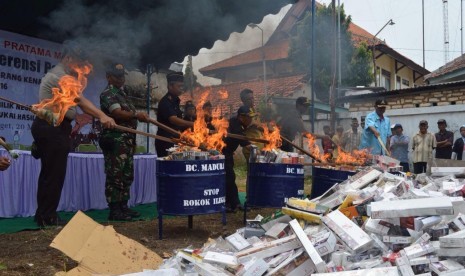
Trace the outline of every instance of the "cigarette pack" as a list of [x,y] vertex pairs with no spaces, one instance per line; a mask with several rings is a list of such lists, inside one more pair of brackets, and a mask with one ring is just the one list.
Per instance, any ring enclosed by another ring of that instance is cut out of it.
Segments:
[[289,226],[289,224],[287,223],[275,223],[270,229],[265,232],[265,235],[273,238],[278,239],[286,235],[286,230]]
[[310,201],[306,199],[305,200],[296,198],[290,198],[287,203],[288,206],[292,208],[299,209],[299,210],[318,214],[324,214],[328,213],[330,209],[327,207]]
[[393,243],[400,244],[411,244],[413,241],[412,237],[408,236],[383,236],[383,242]]
[[336,234],[340,241],[344,244],[353,252],[361,252],[366,250],[370,248],[373,242],[369,235],[365,232],[353,222],[345,216],[340,211],[336,210],[323,217],[323,223]]
[[417,239],[414,243],[415,244],[423,242],[428,242],[431,238],[431,236],[427,233],[425,233]]
[[457,232],[457,231],[464,230],[465,230],[465,215],[460,213],[459,213],[456,218],[452,219],[454,220],[450,222],[448,226],[453,230]]
[[296,219],[295,219],[289,223],[295,234],[300,241],[315,267],[317,272],[325,272],[326,270],[326,264],[322,259],[311,242],[308,237],[305,233]]
[[428,255],[424,256],[411,259],[409,261],[411,266],[416,265],[429,264],[433,262],[439,262],[439,258],[437,256],[433,255]]
[[437,249],[437,255],[443,257],[465,257],[465,250],[462,248],[444,248],[440,247],[442,248]]
[[430,268],[431,270],[439,275],[447,275],[447,273],[463,269],[465,268],[459,263],[455,261],[449,259],[441,261],[437,262],[435,262],[430,264]]
[[434,241],[438,241],[440,237],[445,236],[449,234],[449,230],[448,225],[443,225],[439,224],[441,225],[436,225],[430,228],[428,228],[424,231],[426,232],[431,236],[431,240]]
[[350,178],[349,187],[354,190],[358,190],[364,187],[375,180],[376,179],[383,173],[373,168],[368,169],[360,172],[356,174]]
[[282,207],[282,211],[285,215],[286,214],[295,218],[302,219],[309,222],[314,223],[320,224],[321,222],[321,215],[317,215],[312,213],[307,212],[289,208],[287,207]]
[[292,254],[294,253],[292,250],[290,251],[284,252],[277,255],[270,260],[268,262],[269,267],[274,268],[277,266],[286,259]]
[[430,227],[439,223],[443,220],[442,219],[440,216],[431,216],[429,217],[418,217],[414,218],[414,230],[417,231],[421,231],[425,229],[426,228]]
[[385,201],[371,202],[368,215],[376,219],[400,217],[421,216],[450,215],[454,214],[454,209],[450,197],[442,197],[441,200],[428,198],[411,199],[392,201]]
[[381,249],[384,253],[385,252],[389,251],[389,249],[376,234],[371,233],[370,236],[373,240],[374,241],[374,245]]
[[336,243],[336,238],[333,233],[329,231],[330,232],[325,232],[321,234],[319,233],[316,235],[310,237],[310,240],[313,245],[318,252],[320,256],[324,256],[335,251]]
[[440,244],[441,247],[450,248],[450,247],[455,248],[461,248],[465,247],[465,230],[461,230],[461,231],[450,234],[439,238]]
[[414,271],[413,271],[408,259],[406,256],[400,256],[400,257],[396,259],[396,264],[399,269],[401,272],[402,276],[414,276]]
[[208,263],[195,263],[195,269],[200,275],[211,276],[231,276],[232,274],[228,272],[217,266],[212,265]]
[[287,276],[312,276],[315,271],[313,263],[311,259],[309,258],[301,264],[299,266],[288,273],[287,272]]
[[368,218],[364,226],[364,227],[366,231],[381,235],[387,235],[389,231],[394,225],[391,223],[384,220]]
[[243,236],[238,233],[235,233],[231,235],[227,237],[226,236],[226,241],[230,243],[237,251],[240,251],[247,248],[251,246],[251,245]]
[[251,261],[246,263],[243,268],[235,275],[239,276],[260,276],[262,275],[268,270],[269,266],[263,259],[256,259],[255,260],[251,260]]
[[311,274],[314,276],[318,276],[316,275],[323,276],[381,276],[379,275],[388,276],[400,276],[397,267],[380,267],[382,268],[363,269],[361,270],[347,271],[331,273],[321,273]]
[[400,254],[409,258],[410,259],[416,258],[433,252],[437,249],[431,243],[427,242],[425,243],[420,243],[409,246],[400,251]]
[[226,254],[217,252],[209,251],[205,254],[205,255],[203,259],[204,262],[211,263],[215,263],[230,266],[236,266],[239,264],[237,259],[236,256]]
[[279,223],[289,223],[292,219],[290,216],[282,214],[281,210],[280,213],[283,215],[280,215],[280,216],[270,220],[268,220],[264,224],[262,220],[261,227],[266,231],[268,231],[274,224]]

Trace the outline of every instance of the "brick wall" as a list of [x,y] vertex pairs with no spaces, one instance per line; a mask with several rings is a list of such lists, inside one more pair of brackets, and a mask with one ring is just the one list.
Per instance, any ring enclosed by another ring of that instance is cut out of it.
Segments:
[[[385,97],[389,105],[388,109],[400,109],[407,108],[440,106],[464,104],[465,102],[465,88],[459,88],[461,89],[439,91],[425,92],[418,94],[411,94],[409,93],[404,96],[402,95],[397,95],[390,97]],[[355,112],[372,111],[373,109],[374,100],[370,98],[370,102],[357,100],[350,102],[349,112]]]

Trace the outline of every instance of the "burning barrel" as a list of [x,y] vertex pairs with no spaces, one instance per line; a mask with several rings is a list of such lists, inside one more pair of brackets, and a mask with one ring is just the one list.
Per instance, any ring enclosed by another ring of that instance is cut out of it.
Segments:
[[226,224],[225,207],[225,181],[224,158],[217,160],[157,160],[157,202],[159,225],[159,239],[162,239],[162,224],[164,215],[185,216],[189,216],[189,228],[192,228],[192,215],[198,215],[216,213],[222,212],[222,221],[224,225]]
[[289,197],[303,197],[304,193],[304,171],[303,164],[264,163],[249,163],[249,166],[247,178],[247,195],[246,206],[282,208]]
[[348,179],[348,178],[356,173],[355,171],[343,170],[327,168],[319,167],[314,167],[313,170],[312,184],[311,199],[315,198],[320,196],[333,186],[334,184],[342,182]]

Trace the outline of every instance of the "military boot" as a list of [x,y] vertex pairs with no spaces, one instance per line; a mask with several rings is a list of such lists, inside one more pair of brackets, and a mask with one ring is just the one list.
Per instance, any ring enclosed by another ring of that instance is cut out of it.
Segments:
[[119,202],[115,202],[117,203],[109,203],[110,212],[108,218],[108,220],[113,221],[132,221],[132,217],[129,215],[123,212],[121,208],[121,203]]
[[127,202],[128,204],[128,201],[122,201],[121,204],[121,208],[122,212],[128,215],[133,218],[137,218],[141,216],[141,214],[135,210],[129,209]]

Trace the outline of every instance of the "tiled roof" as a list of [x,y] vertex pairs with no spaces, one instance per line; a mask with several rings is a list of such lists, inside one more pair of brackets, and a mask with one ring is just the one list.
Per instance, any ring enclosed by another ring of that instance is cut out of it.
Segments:
[[442,66],[436,70],[425,76],[425,80],[432,78],[438,77],[454,71],[456,70],[465,68],[465,54],[464,54],[449,62]]
[[232,67],[236,66],[249,64],[258,62],[262,62],[263,53],[262,49],[264,49],[265,53],[265,59],[268,61],[274,60],[283,59],[287,58],[288,54],[289,42],[288,40],[281,40],[283,41],[276,42],[271,45],[266,45],[262,48],[262,47],[257,48],[246,52],[232,57],[218,62],[202,68],[199,71],[203,74],[206,72],[216,70],[216,69]]
[[[355,45],[357,45],[362,42],[368,42],[366,43],[371,44],[373,43],[374,35],[373,35],[367,31],[356,24],[354,23],[350,23],[349,26],[349,31],[352,35],[352,39]],[[382,41],[376,38],[376,44],[383,43]]]
[[[214,107],[222,107],[223,112],[229,112],[230,107],[234,112],[241,106],[240,96],[240,92],[244,89],[248,88],[254,91],[254,96],[256,104],[264,95],[263,80],[257,79],[256,80],[246,81],[214,86],[202,90],[194,91],[193,99],[189,93],[186,93],[181,96],[181,104],[183,104],[189,100],[193,100],[196,104],[196,100],[199,99],[200,94],[206,90],[211,89],[209,99]],[[305,75],[300,74],[291,76],[277,77],[267,80],[267,92],[269,97],[273,96],[280,97],[287,97],[292,96],[293,93],[303,91],[305,80]],[[220,99],[218,95],[219,90],[224,90],[228,92],[229,96],[227,99]]]

